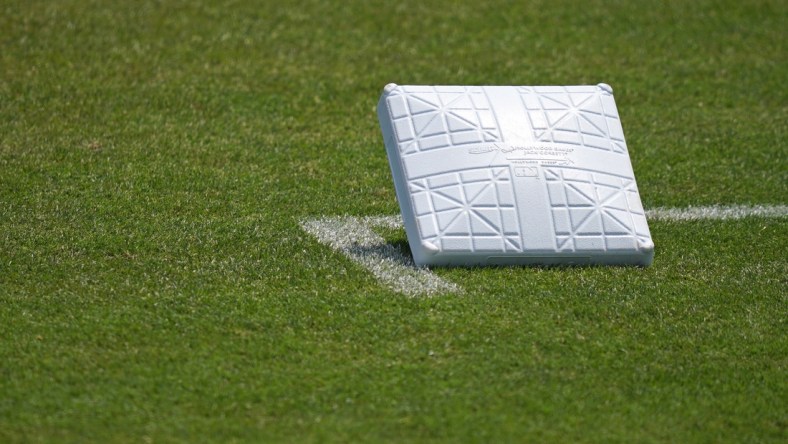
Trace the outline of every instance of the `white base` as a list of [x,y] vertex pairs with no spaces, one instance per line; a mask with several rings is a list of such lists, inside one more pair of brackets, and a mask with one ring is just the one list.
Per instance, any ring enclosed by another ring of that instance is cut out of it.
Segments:
[[653,259],[654,247],[642,207],[612,91],[609,85],[553,87],[472,86],[400,86],[392,84],[386,86],[378,105],[378,114],[411,251],[416,265],[465,266],[511,264],[609,264],[650,265]]

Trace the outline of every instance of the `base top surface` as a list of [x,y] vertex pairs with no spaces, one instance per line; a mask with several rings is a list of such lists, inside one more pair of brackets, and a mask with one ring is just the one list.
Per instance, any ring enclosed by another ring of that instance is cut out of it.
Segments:
[[640,198],[616,106],[610,85],[580,86],[403,86],[388,84],[378,104],[378,114],[406,230],[415,262],[420,265],[550,264],[578,263],[630,264],[649,265],[653,257],[653,244]]

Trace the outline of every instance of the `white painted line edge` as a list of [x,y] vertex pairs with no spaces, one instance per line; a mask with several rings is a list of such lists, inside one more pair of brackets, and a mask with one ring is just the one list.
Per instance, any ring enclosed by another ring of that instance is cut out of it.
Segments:
[[[359,217],[345,216],[325,217],[301,221],[301,227],[319,241],[342,253],[368,270],[384,285],[395,291],[411,296],[430,296],[448,293],[462,293],[462,288],[458,285],[441,278],[426,268],[416,267],[410,257],[391,244],[386,243],[385,239],[374,231],[374,226],[390,229],[404,229],[400,215]],[[788,205],[769,206],[765,205],[733,205],[731,206],[712,206],[677,208],[656,208],[646,211],[647,219],[652,220],[686,221],[699,220],[733,220],[748,217],[760,217],[775,218],[788,217]]]
[[724,220],[739,219],[747,217],[759,217],[776,218],[788,216],[788,206],[784,205],[776,205],[772,206],[764,205],[755,205],[751,206],[743,205],[733,205],[729,206],[710,206],[679,208],[656,208],[646,211],[647,220],[669,220],[676,221],[699,220]]
[[402,227],[401,219],[397,216],[385,216],[383,217],[325,217],[317,219],[306,220],[301,223],[303,229],[317,238],[320,242],[328,245],[369,270],[382,284],[396,291],[409,296],[429,296],[438,294],[463,292],[461,287],[445,280],[425,268],[417,268],[411,258],[394,246],[387,243],[383,237],[373,231],[374,226],[397,229]]

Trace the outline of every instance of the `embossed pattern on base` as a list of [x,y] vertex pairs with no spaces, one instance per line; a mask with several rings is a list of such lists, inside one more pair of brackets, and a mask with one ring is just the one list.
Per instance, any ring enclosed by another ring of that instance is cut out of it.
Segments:
[[594,263],[649,264],[653,257],[653,245],[632,169],[620,119],[610,87],[604,84],[593,86],[401,86],[387,85],[377,109],[414,260],[420,265],[472,265],[502,262],[517,263],[517,258],[524,258],[523,263],[555,263],[584,261]]

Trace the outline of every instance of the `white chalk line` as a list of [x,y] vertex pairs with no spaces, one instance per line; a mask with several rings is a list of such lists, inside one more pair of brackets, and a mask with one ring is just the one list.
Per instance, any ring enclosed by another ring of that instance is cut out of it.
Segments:
[[[438,276],[426,268],[416,267],[409,255],[403,253],[399,248],[387,243],[383,237],[374,231],[374,227],[399,230],[404,229],[400,215],[360,217],[346,216],[325,217],[301,221],[301,227],[319,241],[342,253],[368,270],[384,285],[395,291],[411,296],[429,296],[448,293],[462,293],[461,287]],[[656,208],[646,211],[647,219],[652,220],[684,221],[703,220],[734,220],[749,217],[760,217],[775,218],[788,217],[788,205],[769,206],[765,205],[732,205],[677,208]]]
[[751,206],[741,205],[731,205],[729,206],[712,206],[677,208],[656,208],[646,211],[647,219],[660,220],[685,221],[690,220],[730,220],[741,219],[747,217],[759,217],[776,218],[788,216],[788,206],[784,205],[776,205],[772,206],[764,205],[755,205]]
[[381,283],[394,290],[409,296],[427,296],[453,292],[458,294],[462,289],[457,285],[441,278],[425,268],[416,267],[410,256],[405,254],[396,247],[387,243],[383,237],[373,231],[372,227],[382,227],[394,229],[402,229],[402,220],[397,216],[384,216],[382,217],[328,217],[303,221],[301,225],[304,230],[314,236],[321,242],[341,252],[370,271]]

